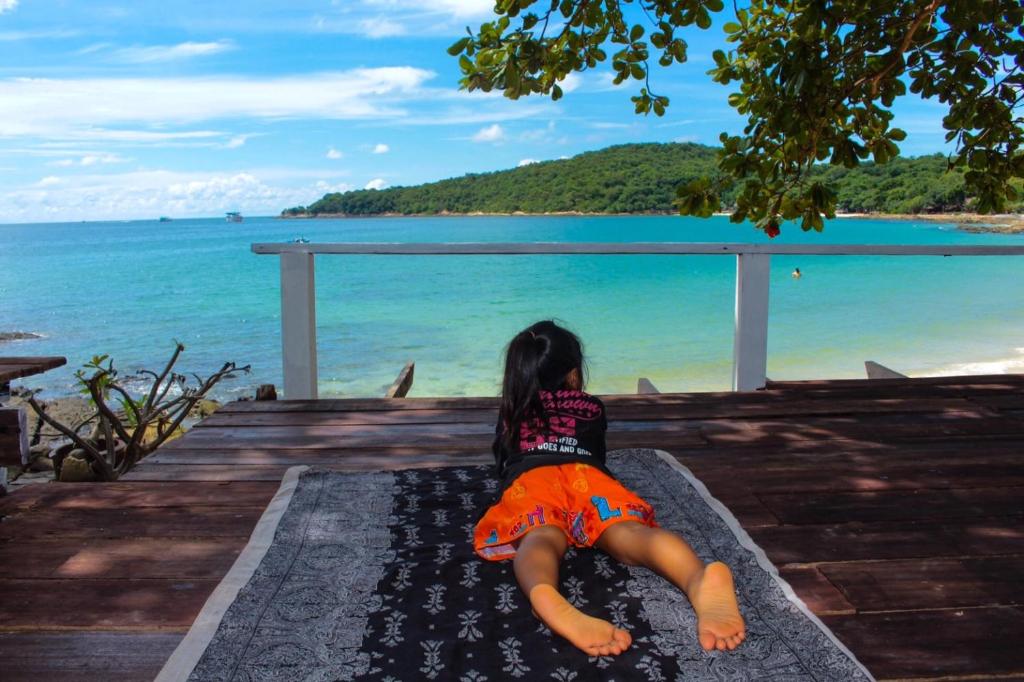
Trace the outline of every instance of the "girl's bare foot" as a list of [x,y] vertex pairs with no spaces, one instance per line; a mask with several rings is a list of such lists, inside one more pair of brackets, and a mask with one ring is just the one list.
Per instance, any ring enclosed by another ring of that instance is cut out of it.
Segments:
[[743,619],[739,612],[732,575],[728,567],[719,561],[706,565],[699,583],[691,590],[690,599],[698,618],[698,636],[701,646],[706,650],[733,650],[745,639],[745,627]]
[[551,585],[542,584],[536,586],[530,591],[529,598],[535,614],[554,632],[567,639],[574,645],[590,656],[611,656],[620,654],[631,645],[631,635],[626,631],[615,627],[609,622],[586,615],[574,607]]

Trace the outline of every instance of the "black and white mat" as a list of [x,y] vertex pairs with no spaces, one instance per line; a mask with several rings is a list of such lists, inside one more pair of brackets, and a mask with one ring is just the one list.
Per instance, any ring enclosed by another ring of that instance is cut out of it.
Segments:
[[345,473],[295,467],[288,472],[241,556],[207,602],[197,620],[157,678],[159,682],[174,680],[284,680],[328,682],[357,679],[387,682],[422,680],[489,682],[500,680],[620,681],[745,680],[872,680],[856,659],[801,602],[730,513],[674,457],[656,450],[621,450],[609,454],[608,464],[622,482],[653,504],[659,525],[680,532],[705,561],[724,560],[733,570],[748,634],[745,642],[734,652],[704,652],[697,641],[694,614],[684,594],[646,569],[623,566],[598,551],[570,551],[561,571],[561,591],[580,609],[630,630],[635,644],[618,658],[589,658],[535,620],[512,575],[511,562],[489,563],[474,556],[470,541],[474,523],[497,487],[490,467],[419,469],[394,472]]

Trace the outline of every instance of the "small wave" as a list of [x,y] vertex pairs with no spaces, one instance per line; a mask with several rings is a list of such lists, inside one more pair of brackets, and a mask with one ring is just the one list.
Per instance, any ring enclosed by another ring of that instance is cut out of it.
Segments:
[[971,375],[1006,374],[1024,373],[1024,347],[1013,349],[1018,353],[1017,357],[1006,358],[988,361],[979,361],[949,364],[917,375],[918,376],[948,376]]

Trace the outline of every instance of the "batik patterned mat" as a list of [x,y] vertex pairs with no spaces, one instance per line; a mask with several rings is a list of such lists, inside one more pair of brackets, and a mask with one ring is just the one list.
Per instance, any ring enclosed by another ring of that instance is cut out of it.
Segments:
[[634,644],[619,657],[589,658],[537,622],[516,584],[510,562],[488,563],[476,558],[469,543],[474,523],[497,487],[491,466],[362,473],[291,469],[241,556],[209,601],[157,680],[350,680],[396,681],[599,680],[868,680],[871,676],[804,606],[726,509],[669,454],[651,450],[622,450],[609,454],[608,465],[623,483],[653,504],[659,524],[682,534],[704,561],[722,560],[733,569],[748,639],[735,652],[703,652],[696,638],[694,614],[684,594],[646,569],[621,565],[598,551],[570,551],[562,567],[561,590],[581,610],[630,630]]

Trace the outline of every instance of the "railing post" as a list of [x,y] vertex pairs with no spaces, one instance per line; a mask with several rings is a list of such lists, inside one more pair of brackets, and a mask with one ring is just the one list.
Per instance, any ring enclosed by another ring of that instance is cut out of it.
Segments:
[[281,308],[284,396],[288,399],[317,399],[317,367],[314,262],[314,253],[302,252],[286,252],[281,254]]
[[748,391],[763,388],[766,384],[770,257],[768,254],[738,253],[737,258],[735,325],[734,342],[733,391]]

